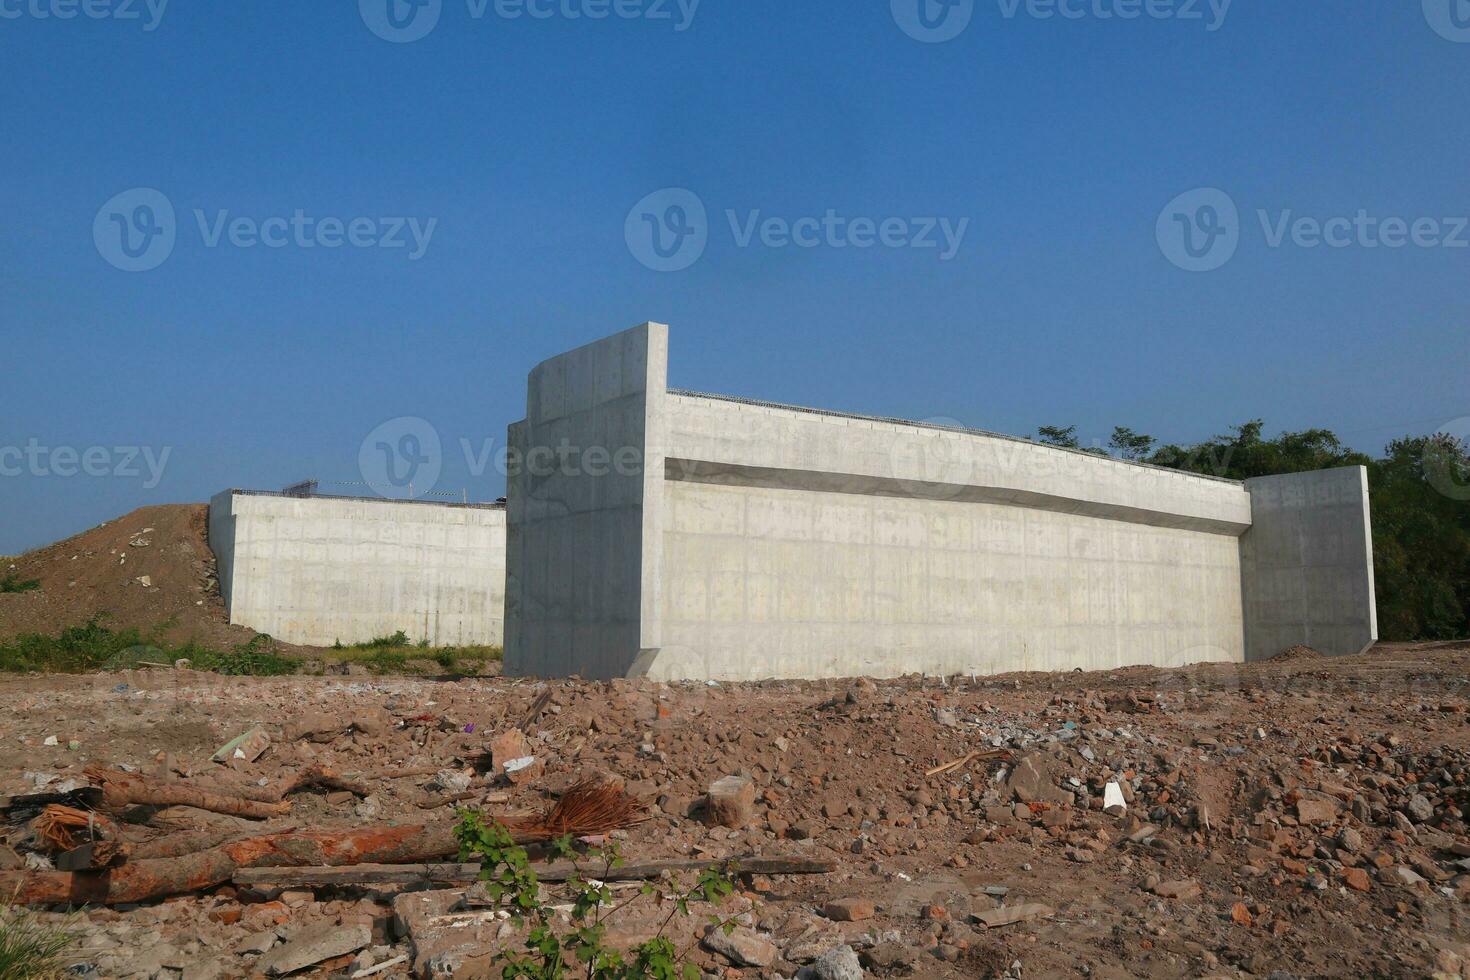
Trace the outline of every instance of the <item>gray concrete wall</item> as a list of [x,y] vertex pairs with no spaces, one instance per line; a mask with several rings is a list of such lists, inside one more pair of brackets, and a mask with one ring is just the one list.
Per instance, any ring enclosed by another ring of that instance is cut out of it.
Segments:
[[414,641],[428,640],[431,645],[499,645],[503,642],[506,514],[502,508],[347,498],[292,498],[225,491],[210,500],[209,534],[231,623],[250,627],[289,643],[318,646],[360,643],[401,630]]
[[[649,324],[545,362],[531,374],[526,419],[509,430],[516,453],[642,446],[641,472],[511,472],[506,669],[519,674],[731,679],[1086,669],[1244,660],[1250,608],[1257,642],[1303,642],[1335,630],[1361,641],[1360,618],[1372,616],[1371,559],[1366,538],[1366,496],[1359,485],[1299,492],[1294,483],[1258,487],[1050,447],[1000,435],[666,390],[667,328]],[[1301,594],[1333,593],[1320,616],[1278,602],[1271,591],[1289,579]]]
[[1241,540],[1246,653],[1248,661],[1267,659],[1295,644],[1304,643],[1327,655],[1361,654],[1378,639],[1367,471],[1360,466],[1248,480],[1245,485],[1252,501],[1253,525]]
[[232,503],[234,492],[226,490],[211,498],[207,516],[208,543],[215,556],[219,586],[228,606],[233,589],[234,573],[234,540],[236,523]]
[[1243,657],[1238,546],[1235,537],[997,504],[671,482],[666,491],[664,646],[649,670],[657,678],[700,677],[739,680],[785,677],[896,676],[908,673],[985,674],[1017,670],[1107,669],[1132,664],[1175,666],[1204,661],[1240,661]]
[[529,374],[527,418],[509,429],[508,515],[510,526],[507,577],[507,672],[604,678],[629,674],[643,651],[659,647],[660,582],[658,553],[662,515],[663,467],[661,426],[666,395],[667,327],[649,323],[541,363]]
[[669,397],[662,648],[647,666],[652,677],[764,678],[1089,669],[1244,659],[1238,537],[1250,524],[1250,501],[1240,484],[1137,465],[986,434],[687,394]]

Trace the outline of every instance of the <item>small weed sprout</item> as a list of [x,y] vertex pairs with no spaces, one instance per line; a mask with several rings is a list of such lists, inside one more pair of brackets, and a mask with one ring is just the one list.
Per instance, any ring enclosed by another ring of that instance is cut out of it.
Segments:
[[[619,903],[603,880],[624,863],[616,843],[580,854],[569,835],[550,841],[551,854],[571,861],[575,870],[566,885],[573,895],[569,930],[558,933],[556,912],[541,898],[539,882],[524,848],[516,844],[507,828],[474,810],[461,810],[455,836],[460,845],[460,860],[478,859],[487,896],[520,923],[529,924],[524,953],[505,952],[501,956],[503,980],[567,980],[576,976],[594,980],[691,980],[700,976],[696,965],[686,962],[690,949],[680,951],[667,934],[675,917],[690,917],[690,903],[701,899],[715,905],[734,892],[734,866],[707,868],[687,890],[677,879],[643,885],[635,894]],[[648,899],[668,908],[655,937],[626,952],[606,945],[607,926],[634,903]],[[724,919],[714,915],[710,923],[728,933],[734,930],[736,917]],[[601,868],[600,873],[587,874],[587,868]]]

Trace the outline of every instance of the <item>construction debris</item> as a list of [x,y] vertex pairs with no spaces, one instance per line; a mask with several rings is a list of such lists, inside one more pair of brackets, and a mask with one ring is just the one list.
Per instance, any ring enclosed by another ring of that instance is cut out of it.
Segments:
[[211,757],[212,761],[222,763],[237,761],[248,763],[255,762],[270,746],[270,738],[262,728],[257,726],[231,740],[217,750]]
[[747,826],[753,820],[753,809],[756,799],[756,791],[753,781],[746,776],[724,776],[709,787],[707,803],[711,821],[715,824],[738,830]]
[[[264,976],[307,936],[322,939],[299,974],[380,977],[497,974],[496,951],[525,939],[476,885],[481,868],[461,862],[453,832],[459,806],[478,808],[514,829],[553,903],[570,903],[565,878],[595,876],[623,903],[643,886],[692,888],[702,870],[734,862],[738,884],[730,943],[706,935],[703,911],[672,938],[704,974],[738,969],[744,977],[884,977],[1117,976],[1267,976],[1289,962],[1295,975],[1459,975],[1469,954],[1460,928],[1470,891],[1470,727],[1461,690],[1470,651],[1451,648],[1355,659],[997,678],[702,685],[378,678],[222,678],[190,673],[0,680],[12,709],[0,723],[0,893],[33,904],[47,922],[79,902],[79,944],[101,977]],[[615,841],[627,856],[622,868],[572,867],[546,844],[569,835],[578,849]],[[258,727],[270,750],[211,765],[218,748]],[[502,775],[506,760],[536,757],[536,776],[518,785]],[[653,908],[617,944],[658,929]]]
[[295,972],[327,960],[353,953],[372,943],[372,929],[365,925],[344,926],[324,926],[306,931],[287,942],[270,950],[255,965],[255,969],[269,976],[279,976]]
[[976,915],[976,919],[988,928],[998,928],[1055,914],[1053,908],[1043,904],[1024,904],[1016,906],[1006,906],[982,911]]

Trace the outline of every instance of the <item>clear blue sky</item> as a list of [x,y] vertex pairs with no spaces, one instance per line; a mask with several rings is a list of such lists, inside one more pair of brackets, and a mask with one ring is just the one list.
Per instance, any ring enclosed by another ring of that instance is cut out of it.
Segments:
[[[10,84],[0,106],[0,359],[0,447],[105,447],[104,470],[127,469],[111,447],[168,448],[163,476],[60,476],[0,455],[0,553],[36,546],[148,503],[201,501],[226,486],[274,488],[299,479],[359,480],[358,449],[369,430],[398,415],[428,418],[445,441],[443,488],[490,500],[504,492],[494,469],[472,477],[458,442],[503,444],[506,424],[523,416],[526,371],[543,358],[650,318],[672,324],[671,384],[681,387],[1029,434],[1040,424],[1077,424],[1086,442],[1122,423],[1169,440],[1196,440],[1258,416],[1273,430],[1327,425],[1362,450],[1470,414],[1470,249],[1271,246],[1257,216],[1450,218],[1469,215],[1470,47],[1436,31],[1418,0],[1237,0],[1213,32],[1205,20],[1098,18],[1127,0],[1088,0],[1081,19],[1035,17],[1009,0],[976,0],[969,26],[947,43],[922,43],[903,32],[888,1],[702,0],[691,21],[669,0],[670,19],[565,17],[599,0],[559,0],[551,18],[506,18],[472,0],[445,0],[432,32],[407,44],[381,40],[355,2],[169,3],[157,23],[142,0],[138,20],[40,17],[73,0],[0,0],[0,57]],[[945,262],[934,249],[740,246],[725,214],[821,218],[829,209],[846,218],[969,220],[959,251]],[[207,216],[437,219],[426,250],[208,245],[193,211]],[[709,247],[688,269],[657,273],[636,260],[624,230],[635,201],[665,187],[689,188],[709,210]],[[1215,272],[1188,272],[1170,263],[1155,234],[1161,213],[1177,194],[1218,187],[1240,208],[1238,252]],[[93,229],[109,198],[134,188],[156,188],[177,212],[174,250],[151,272],[123,272],[104,258]]]

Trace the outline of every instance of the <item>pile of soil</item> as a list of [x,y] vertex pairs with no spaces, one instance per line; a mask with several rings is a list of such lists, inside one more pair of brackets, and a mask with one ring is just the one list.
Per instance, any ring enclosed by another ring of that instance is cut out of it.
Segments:
[[20,580],[38,580],[39,590],[0,595],[0,640],[27,633],[51,635],[99,617],[109,629],[135,628],[145,633],[163,626],[162,640],[179,644],[191,640],[223,650],[249,641],[256,634],[247,628],[230,626],[218,586],[215,558],[207,542],[207,504],[150,506],[0,564],[0,576],[13,574]]
[[1326,659],[1326,655],[1304,644],[1299,644],[1288,648],[1270,659],[1274,662],[1294,662]]

